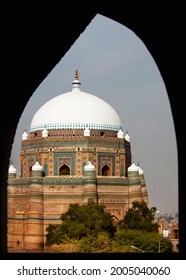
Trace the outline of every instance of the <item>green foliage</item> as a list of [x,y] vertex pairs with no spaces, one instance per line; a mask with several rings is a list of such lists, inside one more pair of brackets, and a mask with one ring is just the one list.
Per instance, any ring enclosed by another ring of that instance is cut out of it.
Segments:
[[53,245],[45,248],[46,253],[74,253],[79,252],[79,241],[77,240],[70,239],[68,240],[67,238],[66,242],[58,245]]
[[106,232],[101,232],[96,236],[87,236],[79,240],[67,238],[65,241],[57,246],[51,247],[49,252],[57,253],[64,252],[89,253],[143,253],[141,252],[148,253],[173,253],[172,248],[172,244],[169,238],[162,238],[162,236],[155,232],[144,232],[136,230],[132,230],[124,229],[126,230],[121,230],[116,233],[115,234],[114,238],[110,238],[110,235]]
[[80,240],[85,237],[90,236],[97,237],[100,232],[107,232],[109,235],[109,237],[113,237],[116,230],[116,226],[113,223],[112,217],[111,217],[110,213],[105,212],[105,206],[96,204],[90,199],[86,205],[71,204],[67,212],[61,215],[62,224],[56,226],[50,225],[46,228],[47,233],[46,238],[46,245],[57,244],[64,242],[67,238]]
[[96,237],[94,236],[88,236],[80,241],[80,245],[79,252],[87,253],[98,252],[111,252],[112,250],[112,240],[107,232],[100,232]]
[[50,245],[56,243],[54,244],[58,244],[60,243],[61,235],[60,231],[58,230],[60,229],[59,226],[60,225],[56,225],[50,224],[46,229],[47,232],[46,237],[46,245]]
[[114,224],[111,215],[105,211],[105,206],[96,204],[92,201],[90,199],[86,205],[71,204],[67,212],[61,215],[61,224],[55,225],[49,225],[47,228],[46,241],[46,245],[58,244],[51,248],[51,252],[75,252],[88,253],[97,252],[95,253],[103,252],[134,253],[138,252],[153,253],[172,253],[172,244],[169,238],[162,238],[162,236],[157,233],[158,227],[157,223],[154,223],[154,216],[156,209],[155,207],[149,209],[145,202],[133,202],[132,208],[128,210],[125,217],[119,224],[118,229]]
[[156,232],[143,232],[138,230],[134,230],[125,229],[118,231],[115,235],[115,247],[129,246],[133,248],[132,252],[137,252],[139,253],[143,251],[146,253],[159,253],[159,249],[160,249],[160,253],[171,253],[172,251],[172,244],[169,238],[164,238]]
[[158,230],[158,223],[155,223],[154,221],[156,209],[155,207],[149,208],[151,209],[148,208],[146,203],[143,200],[142,202],[134,201],[131,208],[127,210],[126,214],[123,220],[120,221],[119,226],[120,229],[133,229],[145,231],[150,232],[157,232]]

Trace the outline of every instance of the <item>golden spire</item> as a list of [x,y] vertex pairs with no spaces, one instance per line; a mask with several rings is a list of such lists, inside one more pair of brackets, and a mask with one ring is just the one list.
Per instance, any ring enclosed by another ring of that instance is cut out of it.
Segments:
[[78,71],[76,68],[75,75],[75,80],[79,80],[79,76]]

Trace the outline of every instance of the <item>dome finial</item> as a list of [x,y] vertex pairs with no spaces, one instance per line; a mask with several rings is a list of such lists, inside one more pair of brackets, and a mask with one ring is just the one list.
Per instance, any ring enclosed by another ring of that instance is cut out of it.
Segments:
[[80,91],[80,86],[81,84],[79,80],[79,74],[77,69],[76,68],[75,75],[75,79],[72,84],[73,88],[72,86],[72,90],[78,92],[76,91]]
[[75,80],[79,80],[79,74],[77,69],[76,68],[75,75]]

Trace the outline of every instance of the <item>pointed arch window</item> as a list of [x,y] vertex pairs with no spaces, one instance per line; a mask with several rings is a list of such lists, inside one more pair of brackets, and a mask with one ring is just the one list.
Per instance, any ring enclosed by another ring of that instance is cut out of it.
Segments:
[[111,169],[110,168],[107,164],[103,166],[102,169],[102,176],[110,176],[111,174]]
[[118,224],[119,222],[118,216],[117,218],[116,215],[112,215],[112,219],[114,224]]
[[59,175],[62,176],[66,175],[70,175],[70,169],[68,165],[64,164],[60,167],[59,171]]
[[29,175],[28,173],[29,177],[32,177],[32,166],[30,166],[29,169]]

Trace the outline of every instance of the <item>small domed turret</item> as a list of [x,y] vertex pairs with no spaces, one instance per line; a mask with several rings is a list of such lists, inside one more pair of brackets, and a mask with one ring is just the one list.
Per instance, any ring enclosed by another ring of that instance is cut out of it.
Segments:
[[87,171],[95,171],[95,167],[96,166],[92,165],[93,164],[89,161],[87,165],[85,165],[84,170]]
[[42,131],[42,137],[48,137],[48,131],[45,127]]
[[40,165],[38,161],[36,161],[35,165],[32,166],[32,171],[41,171],[42,170],[42,166]]
[[43,169],[41,165],[40,165],[38,161],[36,161],[35,165],[32,166],[32,176],[43,176]]
[[127,132],[124,138],[125,138],[126,141],[130,142],[130,137],[128,133],[129,132]]
[[17,173],[16,169],[13,165],[12,163],[9,167],[8,171],[8,175],[9,179],[17,178],[16,177],[16,171]]
[[22,135],[22,140],[27,140],[28,139],[28,135],[26,131],[26,129]]
[[89,161],[87,165],[84,166],[84,178],[83,195],[83,203],[87,203],[89,198],[93,199],[93,201],[97,203],[97,192],[96,181],[96,177],[95,166]]
[[119,138],[123,139],[124,138],[124,134],[122,130],[120,129],[117,134],[117,138]]
[[137,165],[133,162],[128,168],[128,171],[131,172],[138,172],[139,170]]
[[15,174],[16,174],[16,169],[13,165],[12,163],[9,168],[8,173]]
[[138,166],[139,175],[143,175],[144,173],[144,171]]
[[87,127],[84,131],[84,136],[90,136],[90,129],[88,128]]

